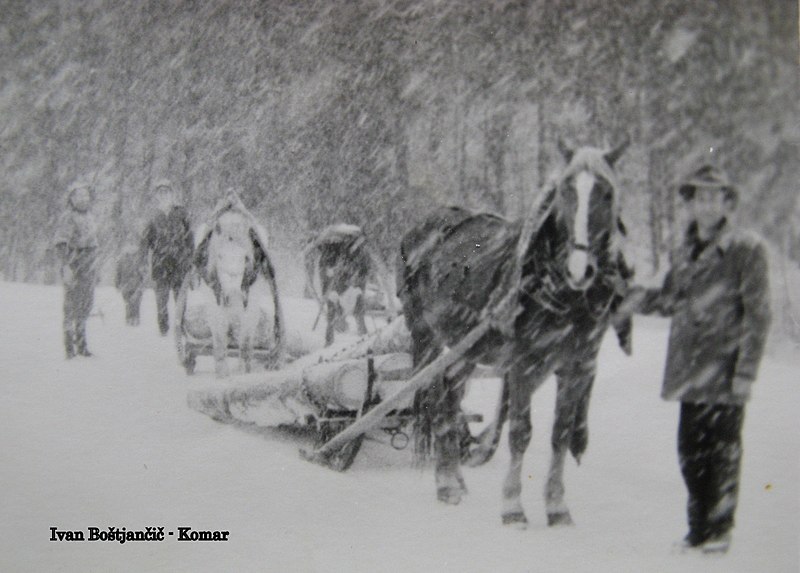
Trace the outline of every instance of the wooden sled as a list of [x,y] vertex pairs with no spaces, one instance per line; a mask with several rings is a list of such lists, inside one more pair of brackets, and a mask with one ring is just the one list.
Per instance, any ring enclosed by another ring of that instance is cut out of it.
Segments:
[[[320,437],[326,438],[313,452],[301,451],[301,457],[307,460],[342,472],[350,467],[361,446],[365,433],[383,427],[393,419],[410,422],[413,416],[413,410],[408,406],[415,392],[428,386],[449,367],[455,363],[487,333],[490,327],[490,321],[484,320],[464,337],[458,344],[418,372],[402,385],[389,397],[375,404],[373,400],[372,387],[375,381],[369,382],[362,407],[349,423],[345,419],[337,426],[329,425],[324,433],[320,432]],[[471,416],[464,419],[465,422],[482,421],[482,416]]]

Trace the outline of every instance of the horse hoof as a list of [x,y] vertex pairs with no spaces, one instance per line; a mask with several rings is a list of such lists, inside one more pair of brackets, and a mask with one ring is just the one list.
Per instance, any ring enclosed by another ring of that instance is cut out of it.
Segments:
[[569,526],[574,525],[574,523],[569,513],[570,512],[560,512],[556,513],[548,513],[548,525],[553,527],[558,526]]
[[524,513],[520,511],[521,512],[517,512],[507,513],[502,515],[502,522],[504,526],[511,526],[519,529],[523,529],[527,528],[528,521]]
[[460,474],[458,477],[458,482],[460,490],[462,495],[467,495],[469,492],[464,479]]
[[462,499],[463,492],[462,488],[443,487],[437,488],[437,499],[440,501],[449,505],[458,505]]

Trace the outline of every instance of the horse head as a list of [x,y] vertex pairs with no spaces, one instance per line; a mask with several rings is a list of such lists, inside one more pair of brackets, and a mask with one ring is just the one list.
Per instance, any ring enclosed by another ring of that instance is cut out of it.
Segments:
[[251,223],[245,215],[235,210],[228,210],[219,215],[211,230],[208,245],[208,256],[209,274],[216,278],[215,288],[219,290],[217,294],[219,302],[229,305],[237,300],[246,305],[246,292],[244,287],[247,282],[247,277],[253,273],[255,256],[251,234]]
[[586,147],[573,151],[559,141],[559,148],[568,164],[555,184],[555,207],[568,238],[564,251],[564,274],[569,287],[575,290],[587,290],[598,275],[599,267],[614,259],[612,251],[617,248],[617,234],[619,230],[619,214],[618,183],[614,168],[615,163],[629,144],[627,140],[610,151],[606,151],[591,147]]

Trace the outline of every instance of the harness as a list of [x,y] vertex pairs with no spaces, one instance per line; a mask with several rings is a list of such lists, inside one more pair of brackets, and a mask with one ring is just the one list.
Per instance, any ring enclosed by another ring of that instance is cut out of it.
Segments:
[[[615,296],[623,296],[626,280],[621,269],[613,268],[600,274],[589,288],[580,291],[569,288],[566,281],[552,263],[546,263],[541,265],[534,265],[542,270],[539,275],[541,279],[532,291],[527,291],[523,288],[521,292],[548,311],[557,316],[562,317],[578,310],[573,302],[577,299],[582,300],[581,309],[589,312],[593,318],[598,319],[607,315],[613,303]],[[609,292],[601,298],[602,305],[592,301],[593,296],[604,287]]]

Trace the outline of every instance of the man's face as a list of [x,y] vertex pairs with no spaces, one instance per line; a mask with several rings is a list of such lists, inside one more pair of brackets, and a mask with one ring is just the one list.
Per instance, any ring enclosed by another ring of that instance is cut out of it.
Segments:
[[176,203],[176,199],[174,191],[170,187],[164,186],[159,186],[156,191],[156,198],[158,206],[163,209],[166,209],[172,206]]
[[711,230],[729,213],[729,203],[723,190],[719,188],[700,188],[695,190],[693,199],[689,201],[689,207],[692,217],[697,223],[702,230]]
[[80,212],[84,212],[88,210],[90,206],[91,202],[91,196],[89,190],[86,188],[79,188],[73,192],[71,199],[71,203],[76,210]]

